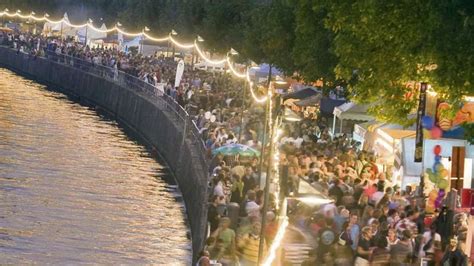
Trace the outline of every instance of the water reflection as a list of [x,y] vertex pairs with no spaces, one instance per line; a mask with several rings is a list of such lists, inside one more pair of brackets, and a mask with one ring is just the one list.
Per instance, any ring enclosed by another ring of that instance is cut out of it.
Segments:
[[102,119],[94,111],[69,101],[64,95],[46,90],[40,85],[22,78],[5,69],[0,69],[0,264],[48,263],[63,264],[67,263],[148,264],[189,264],[190,252],[190,242],[186,237],[186,227],[182,204],[177,202],[166,183],[159,178],[165,170],[150,157],[145,149],[127,138],[114,122]]

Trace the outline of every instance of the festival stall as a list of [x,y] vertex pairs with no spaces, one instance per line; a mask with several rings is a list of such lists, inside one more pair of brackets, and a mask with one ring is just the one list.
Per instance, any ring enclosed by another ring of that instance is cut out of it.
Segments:
[[54,23],[48,22],[44,23],[43,28],[43,35],[50,36],[56,36],[61,35],[67,37],[76,37],[78,29],[67,25],[70,23],[69,18],[67,12],[63,14],[63,21],[65,22],[58,23]]
[[[340,121],[339,133],[343,133],[343,124],[344,120],[355,121],[369,121],[374,120],[374,117],[366,113],[370,105],[356,104],[352,102],[348,102],[334,108],[333,115],[333,122],[332,135],[336,134],[336,120],[339,119]],[[352,126],[349,128],[353,128]]]
[[465,127],[463,126],[474,122],[474,102],[470,101],[466,101],[457,107],[451,106],[445,102],[438,100],[434,110],[428,110],[425,116],[422,117],[421,121],[424,139],[422,143],[421,156],[421,162],[415,162],[416,147],[415,138],[411,137],[402,139],[401,149],[403,155],[402,164],[400,171],[403,185],[413,184],[418,185],[420,182],[420,176],[424,176],[425,190],[425,194],[429,196],[431,201],[429,205],[433,205],[435,200],[441,201],[444,197],[444,194],[454,188],[459,194],[464,189],[471,189],[473,184],[472,179],[474,152],[474,146],[470,145],[464,134]]
[[103,23],[99,29],[101,31],[97,31],[92,28],[88,27],[86,30],[86,27],[80,28],[77,32],[77,36],[80,41],[84,43],[87,38],[87,44],[92,47],[96,47],[101,44],[103,44],[103,39],[107,38],[107,33],[105,32],[107,28],[104,23]]

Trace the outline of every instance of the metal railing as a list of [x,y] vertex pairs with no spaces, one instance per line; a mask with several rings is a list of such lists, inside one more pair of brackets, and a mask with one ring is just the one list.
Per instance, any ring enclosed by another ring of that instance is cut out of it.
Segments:
[[180,105],[170,96],[165,93],[155,86],[125,72],[114,68],[86,61],[78,58],[63,54],[59,54],[51,51],[46,51],[45,57],[50,60],[76,68],[86,72],[103,78],[134,91],[146,97],[168,111],[183,129],[185,138],[190,140],[198,147],[200,159],[205,166],[208,167],[208,161],[206,153],[205,143],[195,122],[184,108]]

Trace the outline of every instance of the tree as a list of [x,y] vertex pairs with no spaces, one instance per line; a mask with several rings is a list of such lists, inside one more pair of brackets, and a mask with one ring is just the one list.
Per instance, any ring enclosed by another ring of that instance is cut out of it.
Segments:
[[337,57],[332,50],[333,33],[324,26],[324,19],[327,15],[327,11],[324,5],[313,5],[313,1],[309,0],[295,0],[293,4],[295,7],[294,11],[295,17],[295,37],[294,46],[291,55],[294,62],[294,68],[304,80],[310,81],[314,81],[322,78],[328,81],[334,81],[335,78],[334,71],[337,61]]
[[[423,81],[428,82],[440,94],[452,101],[459,98],[461,94],[472,93],[473,62],[472,5],[467,1],[357,1],[337,0],[323,2],[328,11],[325,21],[327,27],[334,32],[333,48],[339,60],[335,70],[337,77],[353,81],[350,85],[352,99],[364,103],[375,103],[370,110],[381,120],[408,125],[412,123],[407,117],[417,105],[416,87],[406,85],[413,81],[418,82]],[[405,97],[408,92],[414,92],[415,97]],[[316,1],[315,6],[319,6],[322,2]]]

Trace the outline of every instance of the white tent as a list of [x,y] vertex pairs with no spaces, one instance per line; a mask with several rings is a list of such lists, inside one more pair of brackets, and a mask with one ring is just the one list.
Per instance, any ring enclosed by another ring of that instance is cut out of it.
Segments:
[[122,50],[126,52],[128,52],[128,48],[133,47],[139,47],[140,49],[140,41],[142,40],[142,36],[138,36],[132,40],[128,41],[124,41],[122,44]]
[[63,14],[63,18],[65,22],[58,23],[54,23],[46,22],[43,27],[43,32],[48,32],[46,33],[53,32],[62,32],[62,35],[69,36],[75,36],[77,31],[75,28],[69,26],[67,23],[70,23],[67,12]]
[[92,40],[94,40],[103,39],[107,37],[107,33],[105,32],[100,32],[107,30],[107,28],[104,23],[102,25],[99,29],[102,31],[97,31],[90,27],[87,28],[85,27],[80,28],[77,32],[77,36],[78,36],[80,40],[84,40],[86,36],[86,32],[87,34],[87,38],[88,42]]
[[339,119],[340,121],[340,132],[342,132],[342,126],[343,120],[369,121],[374,120],[374,117],[367,114],[367,111],[370,105],[362,105],[356,104],[352,102],[348,102],[334,108],[333,114],[334,116],[333,121],[333,125],[332,134],[335,135],[336,120]]

